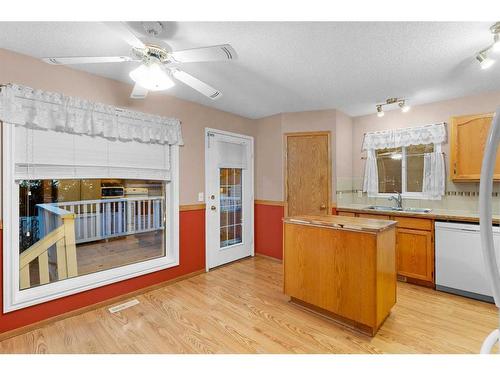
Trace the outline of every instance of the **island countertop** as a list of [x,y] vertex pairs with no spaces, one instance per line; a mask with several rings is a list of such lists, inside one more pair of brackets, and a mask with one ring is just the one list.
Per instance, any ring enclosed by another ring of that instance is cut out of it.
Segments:
[[310,225],[324,227],[330,227],[335,229],[344,230],[370,232],[380,232],[388,229],[396,225],[396,221],[354,217],[338,216],[331,215],[319,216],[306,215],[302,216],[297,216],[287,217],[283,219],[285,223],[294,224]]

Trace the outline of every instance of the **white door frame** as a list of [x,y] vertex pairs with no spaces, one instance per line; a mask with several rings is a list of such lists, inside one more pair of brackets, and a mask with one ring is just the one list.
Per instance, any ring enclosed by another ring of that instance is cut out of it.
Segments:
[[205,138],[205,209],[205,248],[206,272],[209,272],[209,222],[208,218],[210,206],[209,197],[208,175],[207,171],[209,170],[208,153],[208,142],[209,140],[208,133],[213,133],[230,136],[238,137],[250,141],[251,149],[250,155],[251,155],[248,165],[252,182],[250,190],[251,208],[249,215],[248,225],[250,225],[250,232],[252,233],[251,244],[251,256],[255,256],[254,241],[254,187],[255,183],[254,176],[254,139],[252,136],[210,128],[205,128],[204,136]]

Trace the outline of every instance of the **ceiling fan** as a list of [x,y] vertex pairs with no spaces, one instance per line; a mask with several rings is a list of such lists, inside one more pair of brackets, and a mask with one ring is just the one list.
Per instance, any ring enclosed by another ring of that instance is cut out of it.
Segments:
[[183,63],[232,60],[238,58],[235,50],[228,44],[218,45],[178,51],[174,51],[164,42],[156,37],[163,31],[163,24],[159,22],[143,22],[142,24],[148,36],[153,39],[154,43],[143,42],[135,35],[125,22],[104,22],[108,27],[114,31],[132,47],[130,56],[79,57],[55,57],[41,58],[45,63],[58,65],[106,63],[140,62],[140,65],[129,73],[135,84],[130,97],[134,99],[144,99],[149,91],[160,91],[165,90],[175,85],[172,77],[213,100],[219,99],[222,95],[220,91],[195,77],[179,69],[178,65]]

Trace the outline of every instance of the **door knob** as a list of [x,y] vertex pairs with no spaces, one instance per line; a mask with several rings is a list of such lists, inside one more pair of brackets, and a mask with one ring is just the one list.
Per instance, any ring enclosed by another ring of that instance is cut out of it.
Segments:
[[326,209],[326,205],[324,204],[323,203],[320,207],[321,211],[322,210]]
[[212,205],[211,208],[212,211],[215,211],[216,210],[216,206]]

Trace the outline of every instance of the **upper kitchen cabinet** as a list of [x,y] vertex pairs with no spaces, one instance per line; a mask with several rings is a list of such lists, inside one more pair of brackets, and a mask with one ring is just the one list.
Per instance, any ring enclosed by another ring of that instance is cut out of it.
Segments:
[[[493,116],[493,113],[470,115],[451,118],[450,157],[450,175],[452,180],[457,182],[464,181],[479,181],[480,177],[481,167],[486,141]],[[497,159],[494,177],[495,180],[500,180],[500,155],[497,155]]]

